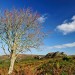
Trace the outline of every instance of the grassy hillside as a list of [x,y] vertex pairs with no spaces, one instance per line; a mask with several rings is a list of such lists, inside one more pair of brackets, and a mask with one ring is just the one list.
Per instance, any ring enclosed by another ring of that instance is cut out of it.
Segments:
[[[37,55],[19,55],[19,56],[16,61],[15,63],[14,70],[12,75],[75,75],[75,56],[68,56],[65,54],[62,55],[62,53],[55,52],[55,54],[49,53],[45,56]],[[10,62],[8,56],[1,56],[0,59],[0,75],[7,75],[9,64]]]

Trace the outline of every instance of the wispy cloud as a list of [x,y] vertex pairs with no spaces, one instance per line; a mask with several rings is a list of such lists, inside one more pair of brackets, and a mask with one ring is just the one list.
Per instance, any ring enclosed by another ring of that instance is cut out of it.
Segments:
[[68,48],[75,47],[75,42],[71,43],[64,44],[53,46],[48,46],[47,49],[59,49]]
[[69,23],[65,22],[67,21],[63,22],[63,24],[57,26],[56,29],[60,31],[65,35],[70,33],[75,32],[75,16],[74,16],[71,18],[72,22],[67,22]]
[[38,18],[38,21],[41,23],[45,22],[45,21],[47,18],[46,14],[44,15],[42,15],[42,16]]

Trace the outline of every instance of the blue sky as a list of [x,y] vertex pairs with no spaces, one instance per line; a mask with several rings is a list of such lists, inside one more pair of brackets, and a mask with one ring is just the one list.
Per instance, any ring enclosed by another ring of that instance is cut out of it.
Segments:
[[[58,51],[62,52],[63,51],[67,53],[68,54],[75,54],[75,0],[0,0],[0,10],[2,11],[6,9],[10,9],[10,10],[15,7],[16,9],[25,8],[29,7],[33,9],[33,11],[35,11],[39,12],[42,16],[40,17],[40,21],[43,22],[44,22],[43,25],[46,30],[50,30],[52,32],[49,37],[44,40],[44,45],[45,47],[43,51],[38,51],[34,50],[33,49],[32,54],[47,54],[49,52],[53,52]],[[1,51],[0,54],[3,54],[3,51]],[[31,52],[26,52],[29,53]]]

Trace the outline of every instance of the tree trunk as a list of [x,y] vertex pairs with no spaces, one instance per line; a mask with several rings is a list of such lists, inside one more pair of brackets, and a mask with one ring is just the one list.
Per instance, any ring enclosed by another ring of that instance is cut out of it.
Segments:
[[11,75],[13,71],[14,63],[16,59],[16,57],[14,53],[12,53],[11,56],[10,65],[8,73],[8,75]]

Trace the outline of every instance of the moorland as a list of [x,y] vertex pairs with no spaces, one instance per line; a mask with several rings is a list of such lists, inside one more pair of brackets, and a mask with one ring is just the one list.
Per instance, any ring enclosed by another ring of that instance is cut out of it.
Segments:
[[[75,75],[75,55],[68,55],[63,52],[52,52],[54,53],[49,53],[45,55],[32,55],[20,54],[15,62],[13,74],[12,72],[12,75]],[[8,60],[10,60],[9,55],[4,55],[0,56],[0,75],[7,75],[10,61]]]

